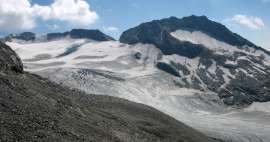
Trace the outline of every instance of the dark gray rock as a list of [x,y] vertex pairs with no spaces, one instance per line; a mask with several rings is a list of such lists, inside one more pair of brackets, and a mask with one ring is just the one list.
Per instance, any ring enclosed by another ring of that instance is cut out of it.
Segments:
[[156,66],[157,66],[157,68],[166,72],[170,74],[175,76],[180,77],[179,71],[178,71],[173,65],[162,62],[158,62]]
[[1,42],[0,43],[0,72],[9,72],[7,71],[12,70],[18,72],[23,72],[23,65],[20,58],[17,55],[14,51],[10,49],[11,48]]
[[140,60],[142,58],[142,54],[140,52],[136,52],[134,55],[135,59]]
[[47,40],[52,40],[64,38],[68,36],[69,34],[69,32],[65,32],[63,33],[48,33],[46,36]]
[[0,43],[1,42],[11,41],[13,39],[17,39],[27,41],[32,41],[36,39],[36,37],[35,33],[29,32],[24,32],[20,34],[11,34],[5,37],[0,39]]
[[27,41],[32,41],[36,39],[36,35],[34,33],[30,32],[23,32],[25,33],[21,33],[21,34],[14,37],[12,38],[14,38]]
[[59,59],[59,57],[63,57],[71,54],[77,51],[80,47],[81,46],[83,45],[81,44],[76,44],[74,45],[70,46],[72,47],[67,48],[65,52],[57,56]]
[[114,40],[113,38],[105,34],[98,30],[79,29],[74,29],[68,32],[60,33],[51,33],[47,34],[47,38],[48,40],[52,40],[66,37],[68,36],[75,39],[79,39],[83,38],[90,39],[98,41],[109,41]]

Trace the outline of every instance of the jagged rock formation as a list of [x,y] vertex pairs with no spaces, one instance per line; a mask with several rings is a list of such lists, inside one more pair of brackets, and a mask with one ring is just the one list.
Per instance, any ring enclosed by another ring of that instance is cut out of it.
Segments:
[[10,142],[17,141],[61,141],[65,142],[69,141],[86,142],[84,141],[103,142],[117,142],[121,141],[126,142],[155,142],[159,141],[166,142],[208,142],[213,141],[202,134],[166,115],[152,108],[139,104],[120,99],[107,96],[102,96],[88,95],[76,90],[71,90],[65,87],[62,87],[38,76],[23,72],[22,64],[16,54],[9,47],[4,44],[0,43],[0,141]]

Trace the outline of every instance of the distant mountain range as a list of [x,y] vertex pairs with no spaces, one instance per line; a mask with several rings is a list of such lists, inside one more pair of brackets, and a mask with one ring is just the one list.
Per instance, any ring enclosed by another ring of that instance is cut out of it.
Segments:
[[[68,32],[47,34],[40,39],[33,33],[25,33],[8,37],[3,40],[21,57],[26,70],[68,87],[79,89],[88,93],[115,96],[151,106],[170,115],[212,137],[226,141],[242,142],[269,142],[270,124],[264,117],[269,114],[267,110],[270,99],[270,52],[258,46],[230,30],[221,24],[210,20],[204,16],[190,16],[179,19],[175,17],[152,21],[141,24],[124,32],[121,36],[119,42],[97,30],[75,29]],[[262,124],[267,129],[261,129]]]
[[[47,40],[54,40],[63,38],[68,37],[76,39],[84,38],[91,39],[97,41],[105,41],[114,40],[113,38],[105,34],[98,30],[79,29],[78,29],[74,29],[72,30],[67,32],[61,33],[49,33],[44,36],[43,36],[40,38],[45,38]],[[37,37],[35,33],[29,32],[23,32],[23,33],[16,35],[11,35],[7,36],[0,40],[4,41],[11,41],[12,39],[16,39],[26,41],[33,41],[39,38],[40,37]]]

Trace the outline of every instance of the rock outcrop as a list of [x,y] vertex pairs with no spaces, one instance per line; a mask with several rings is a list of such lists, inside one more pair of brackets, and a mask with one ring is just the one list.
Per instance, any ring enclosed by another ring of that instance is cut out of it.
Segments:
[[13,50],[6,45],[1,42],[0,43],[0,71],[5,72],[10,71],[8,70],[12,70],[18,72],[23,72],[23,65],[20,58],[17,55]]

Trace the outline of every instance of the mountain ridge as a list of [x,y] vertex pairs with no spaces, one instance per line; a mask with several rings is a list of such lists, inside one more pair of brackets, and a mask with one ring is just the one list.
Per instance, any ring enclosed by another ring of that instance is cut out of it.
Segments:
[[[168,18],[166,18],[159,20],[154,20],[149,22],[143,23],[138,26],[125,31],[123,33],[120,37],[120,42],[124,43],[133,44],[141,42],[143,43],[147,43],[154,44],[157,46],[160,44],[152,40],[148,41],[144,39],[137,36],[142,32],[141,34],[148,34],[147,30],[151,30],[151,25],[157,25],[154,27],[160,27],[161,31],[169,33],[173,32],[178,29],[180,29],[192,31],[196,30],[201,31],[207,34],[212,37],[224,42],[226,42],[232,45],[241,46],[246,45],[251,46],[268,53],[269,54],[270,52],[265,49],[258,46],[237,34],[232,32],[225,26],[217,22],[210,20],[205,16],[198,16],[192,15],[190,16],[181,18],[181,19],[178,18],[173,16]],[[127,36],[130,32],[131,37]],[[145,29],[143,30],[138,30],[140,29]]]
[[47,34],[47,39],[50,40],[54,39],[61,38],[68,36],[70,36],[70,38],[75,38],[73,39],[80,38],[78,39],[82,38],[85,38],[94,40],[99,41],[105,41],[116,40],[111,37],[103,33],[99,30],[95,29],[96,30],[80,29],[72,29],[72,30],[67,32],[61,33],[51,33]]
[[72,29],[72,30],[64,32],[48,33],[47,33],[44,35],[40,35],[30,32],[25,32],[18,34],[12,34],[1,39],[0,40],[1,41],[3,42],[12,41],[12,39],[16,39],[25,41],[29,42],[37,40],[44,40],[44,38],[49,41],[53,40],[57,40],[63,38],[70,37],[68,38],[79,39],[84,39],[82,38],[98,41],[114,41],[115,39],[101,32],[100,30],[96,29]]

